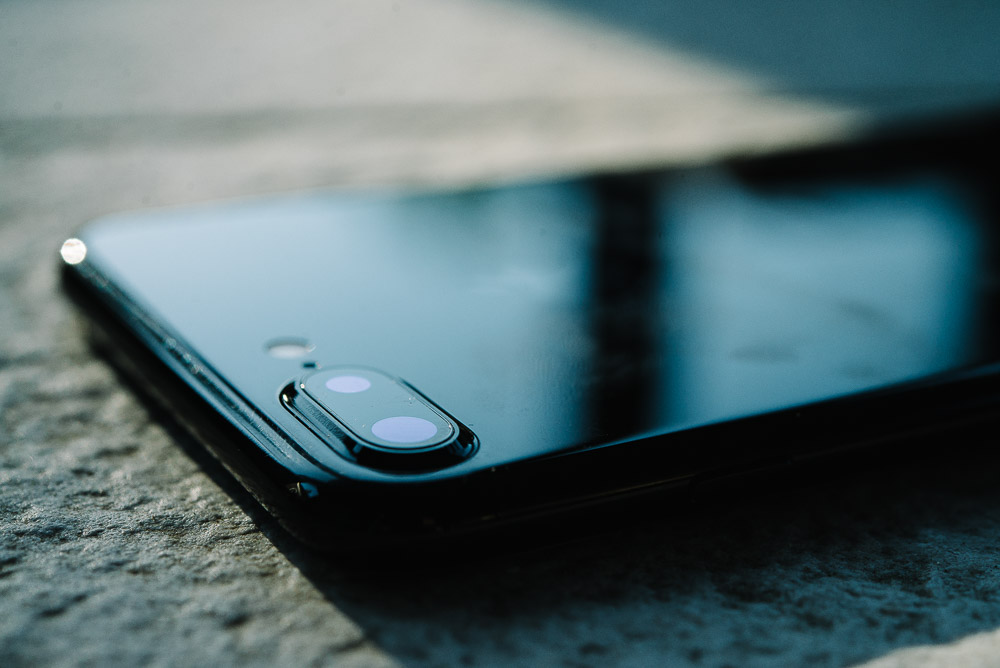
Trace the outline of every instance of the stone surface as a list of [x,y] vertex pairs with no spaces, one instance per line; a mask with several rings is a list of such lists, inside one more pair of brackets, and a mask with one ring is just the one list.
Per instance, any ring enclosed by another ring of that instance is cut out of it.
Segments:
[[56,284],[56,250],[88,218],[112,211],[312,187],[464,182],[533,173],[693,161],[802,143],[834,140],[879,123],[989,100],[996,90],[985,84],[973,37],[996,34],[957,11],[946,19],[965,31],[955,71],[936,66],[932,73],[966,73],[966,96],[925,90],[891,102],[842,80],[838,95],[801,91],[765,69],[747,70],[686,44],[681,48],[583,5],[450,1],[414,3],[310,3],[291,15],[283,3],[101,2],[7,2],[0,4],[0,665],[693,665],[984,665],[994,661],[1000,636],[1000,488],[994,435],[943,437],[946,460],[927,459],[855,473],[805,488],[790,488],[578,543],[510,554],[413,573],[366,572],[305,550],[288,538],[205,453],[141,404],[109,367],[86,347],[79,324]]

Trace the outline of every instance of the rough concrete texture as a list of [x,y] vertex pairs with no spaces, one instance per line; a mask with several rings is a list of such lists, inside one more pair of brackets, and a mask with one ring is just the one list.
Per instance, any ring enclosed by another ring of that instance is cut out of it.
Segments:
[[197,445],[165,427],[89,349],[55,278],[56,249],[87,218],[118,210],[308,187],[460,181],[596,166],[692,161],[732,152],[835,138],[896,109],[855,93],[832,96],[793,94],[725,63],[685,56],[625,24],[600,24],[600,13],[559,13],[562,3],[427,2],[418,10],[407,3],[313,3],[308,14],[285,15],[284,3],[5,2],[0,11],[0,665],[679,665],[986,665],[995,663],[1000,635],[1000,477],[993,433],[970,445],[968,434],[940,439],[944,456],[850,475],[806,488],[789,488],[596,539],[469,562],[456,554],[449,569],[368,573],[307,551],[286,536]]

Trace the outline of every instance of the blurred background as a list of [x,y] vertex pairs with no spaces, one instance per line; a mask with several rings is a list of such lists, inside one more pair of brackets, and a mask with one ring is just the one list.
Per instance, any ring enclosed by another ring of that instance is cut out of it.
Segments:
[[0,664],[187,663],[486,665],[514,663],[732,665],[954,664],[957,656],[985,661],[996,656],[1000,578],[992,530],[1000,530],[1000,500],[987,470],[959,471],[940,484],[888,485],[875,481],[831,505],[822,498],[740,511],[710,530],[681,526],[672,537],[633,536],[622,543],[517,560],[423,583],[375,584],[299,551],[205,459],[179,447],[89,351],[56,285],[55,258],[60,242],[89,218],[120,210],[309,188],[464,184],[590,171],[688,165],[966,123],[1000,110],[1000,4],[990,2],[734,1],[622,2],[607,0],[452,0],[278,1],[0,0]]
[[124,169],[131,179],[156,184],[156,199],[182,199],[242,189],[248,179],[261,190],[376,181],[465,180],[515,174],[683,163],[846,138],[876,128],[894,128],[992,106],[1000,100],[1000,71],[995,40],[1000,8],[989,2],[936,3],[796,2],[737,3],[725,0],[626,4],[604,0],[463,0],[320,2],[141,2],[123,0],[0,2],[0,149],[5,160],[59,157],[59,165],[101,153],[108,169]]

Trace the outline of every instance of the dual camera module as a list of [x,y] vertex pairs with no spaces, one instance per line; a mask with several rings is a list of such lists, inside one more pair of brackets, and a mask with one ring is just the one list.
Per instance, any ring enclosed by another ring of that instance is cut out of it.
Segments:
[[301,381],[301,389],[311,398],[329,411],[357,437],[387,449],[413,450],[431,447],[451,438],[457,430],[441,413],[435,410],[411,389],[388,376],[374,370],[354,368],[335,368],[312,373]]
[[357,463],[374,468],[412,470],[438,468],[455,464],[471,456],[476,448],[476,437],[466,428],[407,383],[375,369],[360,367],[331,367],[312,372],[282,390],[281,399],[284,405],[336,451]]

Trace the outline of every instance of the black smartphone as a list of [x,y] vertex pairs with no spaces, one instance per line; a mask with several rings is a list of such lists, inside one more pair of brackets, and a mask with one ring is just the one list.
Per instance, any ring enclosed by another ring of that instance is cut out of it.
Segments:
[[313,546],[346,551],[442,540],[584,515],[624,499],[669,505],[672,495],[722,477],[778,468],[993,417],[998,410],[1000,284],[997,270],[996,181],[989,163],[997,132],[980,128],[975,132],[729,163],[709,168],[595,175],[435,192],[316,192],[117,215],[94,222],[62,247],[64,286],[87,316],[99,347],[195,434],[288,530]]

